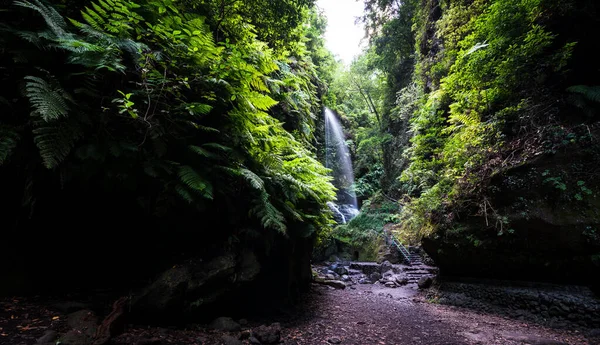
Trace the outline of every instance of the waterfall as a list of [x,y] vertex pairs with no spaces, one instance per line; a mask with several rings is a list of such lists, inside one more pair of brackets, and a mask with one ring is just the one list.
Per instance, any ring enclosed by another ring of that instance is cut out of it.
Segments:
[[329,207],[334,212],[334,216],[338,222],[344,224],[358,214],[357,199],[353,189],[354,179],[351,157],[347,146],[345,140],[340,122],[332,110],[325,108],[324,112],[325,122],[325,139],[326,145],[325,150],[326,167],[332,170],[333,184],[338,189],[337,194],[337,203],[328,203]]

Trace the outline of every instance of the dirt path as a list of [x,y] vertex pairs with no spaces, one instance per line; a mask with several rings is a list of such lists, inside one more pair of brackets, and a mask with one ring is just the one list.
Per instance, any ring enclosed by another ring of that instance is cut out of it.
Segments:
[[[262,324],[281,323],[281,344],[294,345],[346,344],[351,345],[455,345],[490,344],[513,345],[521,344],[540,345],[571,345],[598,344],[598,342],[587,341],[580,331],[560,331],[488,314],[481,314],[470,310],[427,303],[419,292],[409,288],[387,288],[377,284],[354,285],[343,290],[315,284],[312,292],[308,294],[296,309],[280,315],[261,320],[252,320],[257,311],[248,310],[249,323],[244,323],[241,331],[227,333],[208,329],[201,325],[189,325],[185,328],[164,328],[141,326],[128,326],[127,331],[112,341],[114,345],[171,344],[188,345],[232,345],[251,344],[250,331]],[[67,331],[68,316],[50,306],[34,300],[20,299],[8,299],[0,302],[0,344],[23,345],[34,345],[39,337],[51,330],[57,331],[62,334]]]
[[284,324],[284,336],[285,344],[318,344],[335,343],[340,339],[342,344],[397,344],[457,345],[470,344],[499,344],[508,345],[519,344],[556,345],[560,344],[579,345],[588,343],[580,333],[575,331],[558,331],[490,315],[484,315],[463,309],[427,303],[415,290],[403,288],[390,289],[372,285],[357,285],[344,290],[337,290],[324,286],[317,286],[312,296],[305,304],[305,313]]

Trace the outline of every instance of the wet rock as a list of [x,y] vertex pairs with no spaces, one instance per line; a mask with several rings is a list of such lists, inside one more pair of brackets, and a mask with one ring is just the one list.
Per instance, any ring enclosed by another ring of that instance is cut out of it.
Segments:
[[243,345],[242,341],[241,341],[238,339],[228,335],[223,335],[222,338],[224,345]]
[[256,328],[252,331],[253,337],[257,339],[261,344],[276,344],[280,342],[281,338],[281,327],[279,323],[274,323],[269,326],[262,325]]
[[426,276],[420,278],[417,284],[420,290],[421,289],[425,289],[429,288],[432,284],[433,283],[433,279],[430,277],[426,277]]
[[241,325],[234,321],[232,318],[228,317],[219,317],[211,322],[209,326],[209,327],[213,329],[231,332],[233,332],[241,330]]

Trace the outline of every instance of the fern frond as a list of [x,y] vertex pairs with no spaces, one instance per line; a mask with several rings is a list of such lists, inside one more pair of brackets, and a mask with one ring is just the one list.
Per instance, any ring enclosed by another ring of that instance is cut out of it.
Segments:
[[18,133],[12,128],[4,125],[0,125],[0,167],[7,160],[16,146],[19,139]]
[[594,102],[600,102],[600,86],[574,85],[576,86],[569,87],[566,91],[573,93],[580,94],[586,98],[587,99]]
[[181,198],[185,200],[189,203],[193,203],[195,200],[194,195],[184,186],[179,184],[175,186],[175,189],[178,194]]
[[263,192],[258,199],[254,201],[255,206],[250,210],[251,215],[254,215],[258,217],[263,227],[273,229],[285,234],[287,230],[285,223],[285,218],[283,214],[270,202],[270,198],[269,193]]
[[200,156],[208,158],[212,158],[216,156],[211,152],[203,148],[198,146],[191,145],[187,147],[189,148],[188,149],[194,153],[195,153]]
[[205,143],[207,144],[203,144],[202,146],[214,149],[219,150],[223,152],[229,152],[233,151],[233,149],[229,147],[216,143]]
[[81,136],[81,131],[77,123],[73,121],[64,121],[49,123],[45,121],[37,121],[33,124],[37,127],[32,131],[34,135],[34,141],[39,150],[44,164],[48,169],[52,169],[59,165],[68,155],[71,151],[75,143]]
[[64,19],[53,7],[44,5],[38,0],[32,0],[32,2],[25,0],[15,1],[14,4],[18,6],[31,9],[39,13],[44,19],[48,26],[56,36],[60,38],[67,36],[66,27],[66,23]]
[[212,185],[199,174],[191,167],[186,165],[181,167],[178,174],[181,181],[188,187],[199,194],[208,199],[213,199],[213,194]]
[[34,109],[34,113],[39,114],[46,122],[59,119],[67,116],[69,109],[66,102],[66,93],[59,87],[54,87],[43,79],[32,76],[27,76],[23,79],[27,81],[25,89],[25,93],[31,104]]
[[258,190],[264,190],[264,181],[256,174],[248,169],[242,168],[241,170],[240,168],[240,173],[245,179],[245,180],[249,182],[252,187]]

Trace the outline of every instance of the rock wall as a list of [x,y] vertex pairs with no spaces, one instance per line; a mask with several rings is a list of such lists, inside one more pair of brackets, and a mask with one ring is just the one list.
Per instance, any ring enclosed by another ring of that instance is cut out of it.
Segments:
[[543,156],[514,168],[505,170],[493,176],[488,191],[488,204],[484,207],[476,208],[459,215],[447,228],[423,239],[423,247],[441,269],[442,275],[471,276],[504,279],[535,280],[572,283],[595,284],[600,270],[600,180],[587,178],[578,172],[586,169],[588,164],[598,161],[594,154],[584,151],[578,152],[567,151],[553,155]]
[[550,326],[562,328],[583,327],[600,328],[600,302],[588,288],[581,286],[567,286],[543,284],[491,281],[470,282],[452,281],[442,281],[426,293],[431,302],[480,310],[489,313],[493,313]]

